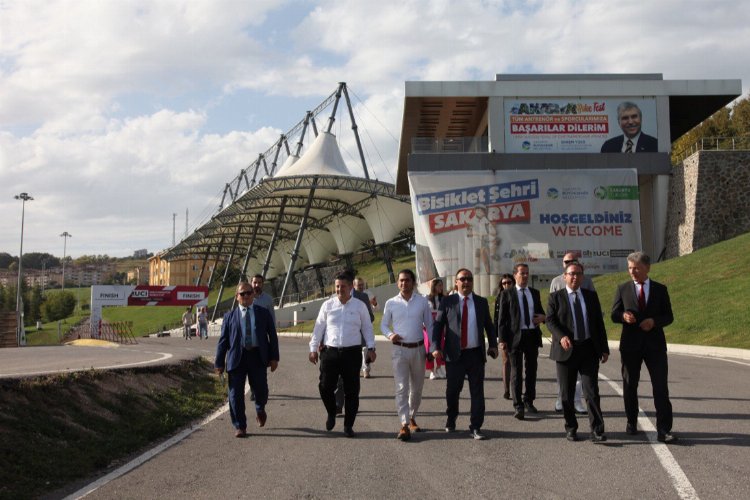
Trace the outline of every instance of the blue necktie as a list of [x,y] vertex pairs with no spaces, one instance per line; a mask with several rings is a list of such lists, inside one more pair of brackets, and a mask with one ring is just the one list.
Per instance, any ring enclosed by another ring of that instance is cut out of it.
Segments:
[[245,310],[245,326],[246,326],[245,330],[246,334],[245,339],[245,345],[248,347],[255,347],[256,344],[255,339],[255,332],[253,331],[251,319],[251,311],[249,306]]

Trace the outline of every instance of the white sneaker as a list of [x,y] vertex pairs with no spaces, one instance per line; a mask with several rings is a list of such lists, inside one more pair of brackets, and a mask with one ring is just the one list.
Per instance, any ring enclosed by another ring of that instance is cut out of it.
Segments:
[[438,377],[434,371],[431,371],[430,374],[429,378],[430,380],[434,380],[438,378]]
[[574,404],[576,412],[583,415],[588,414],[586,406],[584,405],[582,401],[576,401]]
[[562,406],[561,400],[557,399],[559,400],[556,400],[554,408],[555,410],[555,412],[562,412],[563,409]]

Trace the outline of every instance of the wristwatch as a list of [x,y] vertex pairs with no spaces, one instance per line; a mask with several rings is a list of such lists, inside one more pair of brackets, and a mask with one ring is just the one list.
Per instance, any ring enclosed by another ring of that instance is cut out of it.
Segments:
[[368,348],[368,352],[374,352],[377,350],[374,348]]

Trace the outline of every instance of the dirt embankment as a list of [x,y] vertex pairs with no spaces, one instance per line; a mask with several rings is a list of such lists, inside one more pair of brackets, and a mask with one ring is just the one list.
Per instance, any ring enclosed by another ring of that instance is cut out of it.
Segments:
[[69,374],[4,380],[0,381],[0,498],[33,498],[55,490],[69,483],[120,463],[126,457],[211,412],[223,403],[225,394],[207,361],[198,359],[174,365],[115,371],[88,371]]

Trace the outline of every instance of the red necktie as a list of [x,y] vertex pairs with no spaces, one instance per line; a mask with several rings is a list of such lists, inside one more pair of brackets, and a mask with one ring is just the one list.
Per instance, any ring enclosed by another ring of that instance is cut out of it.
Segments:
[[461,324],[461,349],[465,349],[467,347],[468,339],[468,297],[464,297],[464,301],[462,313]]
[[645,286],[644,282],[640,282],[640,289],[638,297],[638,306],[640,311],[644,311],[646,307]]

